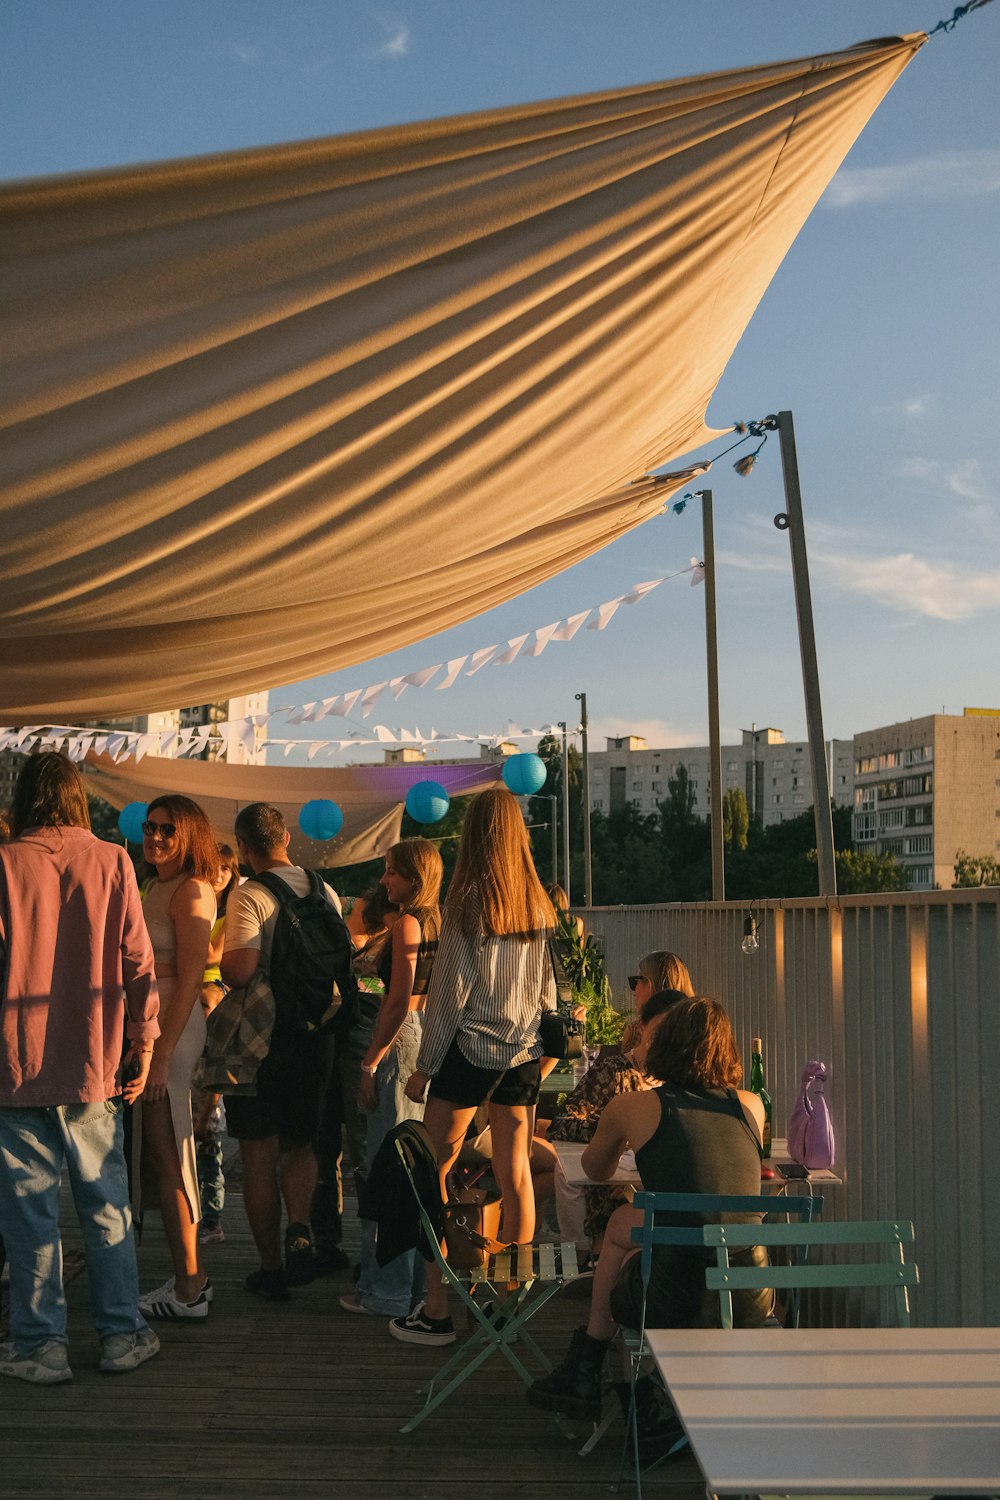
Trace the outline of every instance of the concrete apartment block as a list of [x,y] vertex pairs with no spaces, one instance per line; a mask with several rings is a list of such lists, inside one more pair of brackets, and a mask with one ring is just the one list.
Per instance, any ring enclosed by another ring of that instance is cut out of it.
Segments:
[[855,778],[853,833],[856,846],[894,854],[909,870],[911,889],[951,888],[954,878],[954,863],[960,850],[977,857],[1000,852],[1000,709],[966,709],[962,715],[931,715],[867,731],[854,736]]
[[[694,811],[699,817],[709,817],[711,782],[708,746],[649,748],[642,736],[625,735],[606,739],[606,750],[591,753],[591,807],[606,814],[630,803],[643,815],[652,814],[668,795],[668,783],[683,763],[695,794]],[[751,813],[757,815],[765,827],[803,814],[814,802],[807,743],[786,743],[781,729],[757,726],[743,731],[740,745],[722,745],[723,790],[738,787],[744,791]],[[848,740],[827,741],[827,757],[832,797],[839,806],[851,807],[854,801],[853,742]]]

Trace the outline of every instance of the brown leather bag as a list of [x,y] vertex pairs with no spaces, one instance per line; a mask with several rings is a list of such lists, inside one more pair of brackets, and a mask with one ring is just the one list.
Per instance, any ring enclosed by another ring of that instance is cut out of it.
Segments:
[[485,1264],[488,1256],[506,1248],[498,1239],[500,1226],[501,1196],[486,1189],[465,1187],[456,1190],[455,1196],[444,1206],[445,1235],[448,1261],[453,1268],[468,1270]]

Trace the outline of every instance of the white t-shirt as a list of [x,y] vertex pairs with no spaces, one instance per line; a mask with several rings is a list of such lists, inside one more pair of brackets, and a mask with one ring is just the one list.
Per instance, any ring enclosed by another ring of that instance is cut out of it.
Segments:
[[[261,955],[261,967],[267,969],[279,905],[278,901],[263,884],[251,877],[231,893],[226,909],[225,944],[231,950],[244,948],[258,950]],[[310,888],[309,873],[300,867],[289,865],[278,865],[266,873],[276,875],[287,883],[297,897],[306,895]],[[330,904],[340,913],[342,906],[336,892],[324,882],[323,890]]]

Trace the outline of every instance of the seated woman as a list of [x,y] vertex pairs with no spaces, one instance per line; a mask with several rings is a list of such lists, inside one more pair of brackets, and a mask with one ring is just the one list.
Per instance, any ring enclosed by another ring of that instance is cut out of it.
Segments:
[[[632,1146],[643,1185],[649,1191],[759,1196],[760,1158],[764,1113],[759,1097],[739,1088],[743,1066],[728,1017],[719,1002],[698,996],[677,1002],[668,1010],[650,1045],[646,1067],[663,1082],[656,1089],[612,1098],[583,1157],[583,1168],[596,1182],[610,1179],[624,1150]],[[595,1272],[591,1314],[587,1327],[577,1329],[563,1363],[527,1390],[529,1404],[574,1416],[598,1418],[601,1410],[601,1374],[604,1356],[618,1325],[639,1327],[642,1293],[639,1256],[631,1242],[631,1229],[642,1220],[639,1210],[624,1206],[612,1214]],[[654,1249],[646,1312],[647,1327],[719,1326],[718,1296],[705,1290],[705,1271],[712,1255],[695,1247],[663,1246]],[[772,1293],[746,1290],[732,1295],[735,1327],[760,1327],[770,1312]],[[695,1224],[719,1221],[712,1215],[663,1215],[663,1223]],[[763,1247],[754,1247],[742,1256],[744,1264],[767,1264]],[[724,1222],[753,1222],[757,1215],[726,1214],[718,1217]]]
[[[561,1114],[550,1123],[545,1133],[547,1141],[590,1142],[609,1099],[650,1087],[646,1073],[645,1049],[652,1038],[652,1032],[673,999],[694,995],[693,987],[687,967],[675,953],[660,950],[646,955],[638,965],[639,973],[630,983],[635,994],[638,1016],[623,1036],[621,1051],[605,1051],[588,1070],[567,1101]],[[578,1241],[589,1238],[597,1250],[609,1220],[622,1197],[616,1189],[603,1187],[584,1188],[568,1184],[557,1170],[553,1186],[561,1237]],[[546,1187],[543,1183],[539,1196],[545,1196]]]

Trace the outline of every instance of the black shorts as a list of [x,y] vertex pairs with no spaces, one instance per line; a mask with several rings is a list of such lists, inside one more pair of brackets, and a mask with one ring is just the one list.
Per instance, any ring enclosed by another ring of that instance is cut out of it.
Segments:
[[316,1032],[276,1038],[257,1073],[255,1095],[228,1095],[225,1099],[227,1131],[236,1140],[262,1140],[278,1136],[283,1146],[310,1144],[319,1137],[329,1091],[334,1085],[335,1037]]
[[540,1058],[500,1071],[478,1067],[469,1062],[460,1048],[456,1037],[452,1043],[438,1072],[430,1081],[429,1096],[443,1099],[460,1107],[475,1108],[487,1101],[501,1105],[531,1107],[537,1103],[540,1085]]
[[[706,1261],[677,1246],[661,1246],[654,1249],[654,1263],[647,1297],[645,1324],[651,1328],[721,1328],[721,1311],[719,1293],[705,1288]],[[641,1255],[637,1253],[626,1261],[611,1295],[610,1308],[612,1316],[619,1325],[631,1329],[639,1329],[642,1313]],[[770,1289],[742,1289],[732,1293],[734,1327],[759,1328],[765,1323],[772,1310],[774,1295]],[[731,1265],[766,1266],[768,1262],[764,1246],[754,1246],[730,1253]]]

